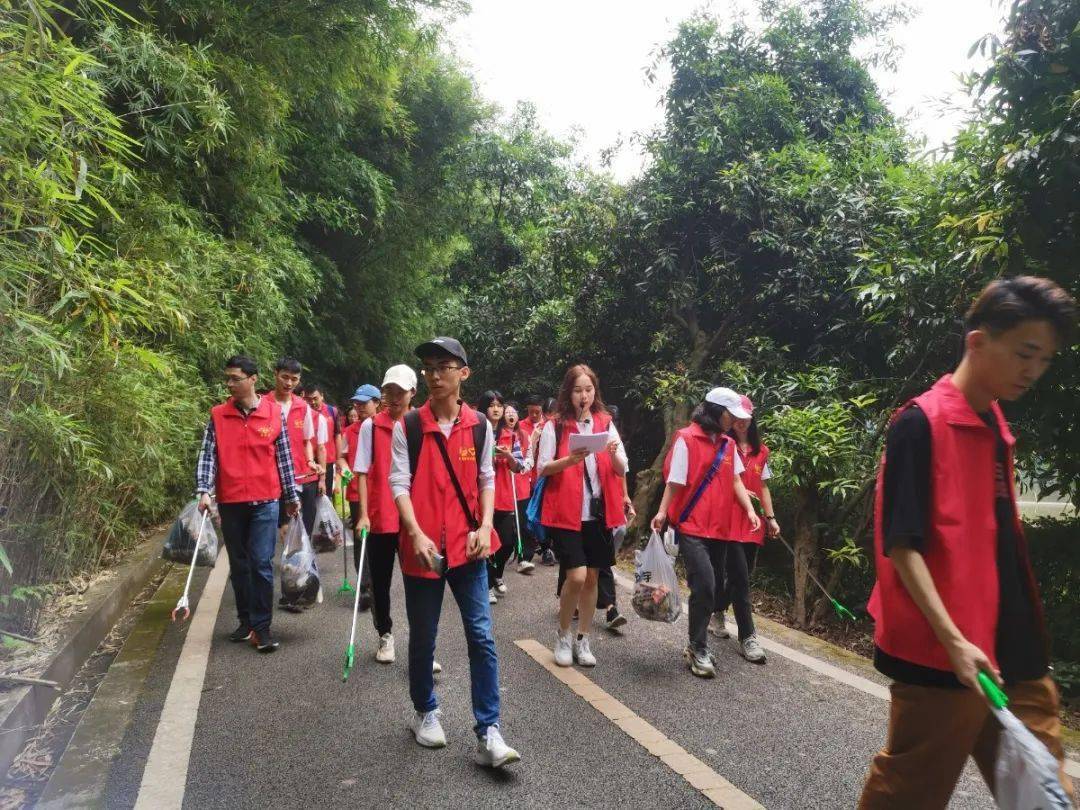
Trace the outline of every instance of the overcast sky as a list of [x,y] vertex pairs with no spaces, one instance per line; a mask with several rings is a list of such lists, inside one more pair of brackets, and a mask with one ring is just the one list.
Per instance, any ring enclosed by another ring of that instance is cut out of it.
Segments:
[[[544,126],[564,138],[576,130],[581,154],[598,166],[601,151],[624,141],[611,168],[620,180],[638,173],[643,159],[629,136],[657,125],[663,117],[658,103],[662,88],[646,84],[644,70],[653,60],[657,46],[666,41],[680,21],[702,8],[719,17],[730,16],[746,0],[471,0],[472,11],[449,28],[455,52],[469,65],[485,96],[510,111],[519,99],[536,103]],[[971,45],[985,33],[1000,30],[1003,10],[998,0],[909,0],[919,15],[893,34],[903,52],[896,74],[875,74],[895,114],[909,117],[911,130],[926,136],[931,149],[955,132],[962,115],[943,113],[939,99],[950,96],[962,102],[956,75],[980,65],[966,56]]]

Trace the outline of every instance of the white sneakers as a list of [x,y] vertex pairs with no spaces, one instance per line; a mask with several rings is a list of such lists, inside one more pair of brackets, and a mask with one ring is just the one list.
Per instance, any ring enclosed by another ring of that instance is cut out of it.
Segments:
[[446,737],[440,722],[441,710],[435,709],[424,713],[416,712],[412,723],[412,729],[417,743],[424,747],[433,748],[445,747],[447,743]]
[[442,673],[443,669],[442,665],[436,660],[433,660],[432,673],[434,674],[438,674]]
[[573,657],[580,666],[585,667],[594,667],[597,663],[595,657],[591,651],[588,635],[584,635],[573,642]]
[[493,587],[489,589],[489,604],[493,605],[498,603],[498,598],[496,589]]
[[[506,744],[497,725],[488,727],[483,738],[477,741],[477,761],[482,765],[494,768],[498,768],[521,761],[521,756],[517,751]],[[428,748],[441,748],[447,745],[446,736],[440,722],[441,710],[437,709],[423,713],[419,712],[415,713],[411,727],[418,744]]]
[[576,662],[580,667],[594,667],[597,662],[592,652],[588,635],[584,635],[579,639],[575,639],[571,629],[563,633],[557,633],[554,649],[554,658],[556,665],[564,667],[570,667]]
[[477,761],[482,765],[494,768],[500,768],[506,765],[519,762],[521,757],[517,751],[506,744],[501,735],[498,726],[493,725],[488,727],[483,739],[478,739],[477,750]]
[[503,580],[498,578],[494,580],[494,590],[496,594],[500,596],[504,595],[509,591]]
[[722,639],[726,639],[730,638],[730,633],[726,627],[725,615],[722,611],[721,613],[715,613],[711,616],[708,627],[708,632],[714,636]]
[[744,639],[741,645],[744,658],[749,662],[763,664],[766,660],[766,654],[755,634]]
[[573,651],[572,634],[572,630],[569,630],[564,633],[557,633],[556,642],[554,648],[554,656],[555,662],[558,666],[567,667],[572,666],[574,658]]
[[396,657],[394,643],[394,639],[391,633],[385,633],[380,638],[379,646],[375,656],[375,660],[380,663],[389,664],[394,662]]
[[531,574],[535,568],[535,564],[532,562],[523,560],[518,563],[516,571],[520,574]]

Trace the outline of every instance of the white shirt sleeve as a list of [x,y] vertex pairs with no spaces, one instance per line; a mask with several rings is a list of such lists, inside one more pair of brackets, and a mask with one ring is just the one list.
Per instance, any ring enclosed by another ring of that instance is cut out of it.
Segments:
[[762,481],[770,480],[772,476],[771,470],[767,461],[763,467],[761,477]]
[[480,491],[495,490],[495,474],[493,464],[493,430],[489,420],[486,424],[484,443],[479,461],[480,467],[480,473],[479,477],[480,487]]
[[742,454],[736,449],[734,460],[734,474],[739,475],[745,471],[745,466],[742,458]]
[[608,432],[609,438],[618,442],[617,456],[627,473],[629,472],[628,459],[625,448],[614,422],[609,424]]
[[672,450],[672,457],[668,475],[666,480],[668,483],[686,486],[687,481],[688,469],[688,449],[684,440],[681,436],[677,438]]
[[306,409],[303,428],[303,436],[304,440],[310,440],[315,438],[315,432],[311,409],[310,407]]
[[555,428],[554,421],[548,421],[545,425],[540,438],[537,459],[537,469],[540,475],[545,475],[545,467],[551,463],[554,459],[556,450],[555,443]]
[[409,462],[407,441],[402,423],[398,422],[394,425],[391,448],[391,468],[389,479],[392,495],[395,499],[400,496],[410,494],[412,474]]
[[[316,439],[318,445],[325,445],[329,440],[327,424],[329,420],[324,414],[318,414],[318,427]],[[329,464],[331,460],[328,459]]]
[[372,461],[372,443],[373,421],[370,417],[362,423],[359,433],[356,452],[352,461],[352,471],[362,474],[368,474]]

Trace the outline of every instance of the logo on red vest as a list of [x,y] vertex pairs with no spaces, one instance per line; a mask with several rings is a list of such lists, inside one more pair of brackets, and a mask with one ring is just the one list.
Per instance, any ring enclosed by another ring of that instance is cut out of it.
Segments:
[[261,438],[267,438],[270,434],[272,430],[268,427],[265,426],[257,428],[257,432]]
[[295,429],[302,429],[305,421],[301,418],[294,421],[293,425]]
[[475,447],[462,447],[459,451],[459,460],[462,462],[476,462],[476,451]]

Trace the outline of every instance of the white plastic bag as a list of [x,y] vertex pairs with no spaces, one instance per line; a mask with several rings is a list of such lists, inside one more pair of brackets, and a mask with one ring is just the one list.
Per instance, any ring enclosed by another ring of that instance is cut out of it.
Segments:
[[316,602],[320,588],[320,579],[314,549],[301,520],[298,516],[291,519],[286,533],[280,569],[282,595],[287,603],[294,605],[308,605]]
[[313,528],[311,540],[316,552],[334,551],[344,543],[344,525],[330,498],[324,495],[319,498],[317,505],[315,522]]
[[1071,803],[1058,778],[1059,763],[1044,745],[1009,709],[993,709],[1002,726],[995,772],[995,798],[1001,810],[1070,810]]
[[[162,554],[163,558],[179,563],[190,564],[199,532],[201,516],[198,510],[198,501],[194,500],[184,506],[171,529],[164,545]],[[196,565],[210,567],[215,565],[219,549],[219,543],[213,520],[208,520],[204,526],[196,560]]]
[[681,600],[678,581],[674,566],[674,560],[665,552],[663,542],[659,534],[653,531],[645,549],[637,551],[635,555],[635,584],[632,599],[632,604],[637,614],[646,620],[672,623],[676,621],[681,613]]

